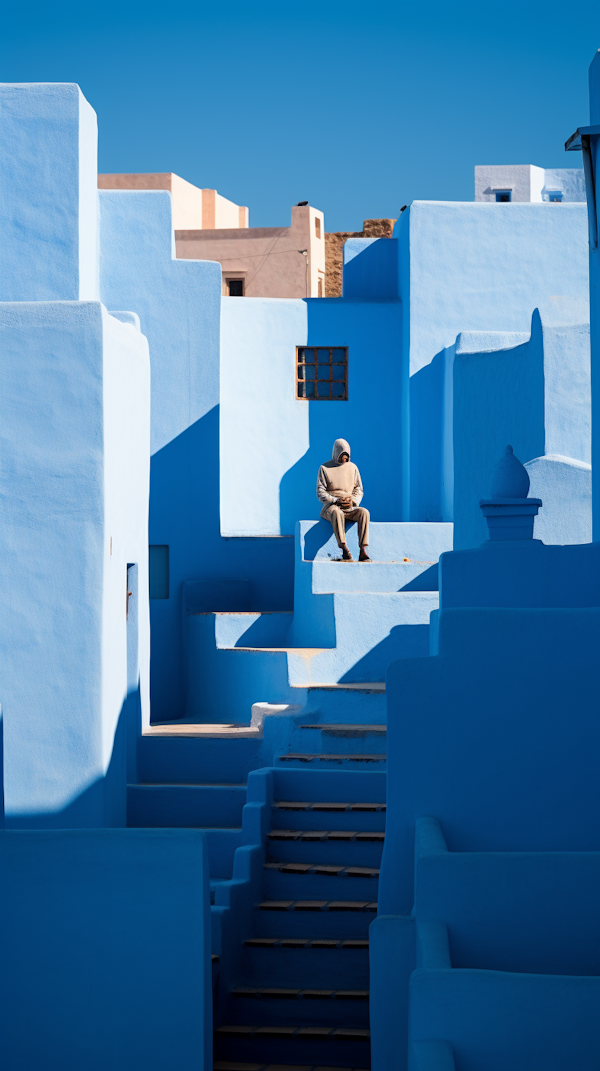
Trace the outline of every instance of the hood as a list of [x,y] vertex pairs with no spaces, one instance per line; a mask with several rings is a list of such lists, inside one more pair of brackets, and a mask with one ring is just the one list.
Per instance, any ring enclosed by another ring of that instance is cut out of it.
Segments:
[[334,442],[332,456],[333,461],[338,462],[342,453],[347,453],[350,460],[351,453],[349,444],[345,439],[339,438]]

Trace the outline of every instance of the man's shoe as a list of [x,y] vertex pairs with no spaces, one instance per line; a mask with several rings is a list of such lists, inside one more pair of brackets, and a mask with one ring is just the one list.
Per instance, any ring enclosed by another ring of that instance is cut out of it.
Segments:
[[353,558],[347,546],[342,548],[342,561],[348,561],[352,562]]
[[372,560],[367,554],[363,547],[360,549],[359,560],[361,562],[371,562]]

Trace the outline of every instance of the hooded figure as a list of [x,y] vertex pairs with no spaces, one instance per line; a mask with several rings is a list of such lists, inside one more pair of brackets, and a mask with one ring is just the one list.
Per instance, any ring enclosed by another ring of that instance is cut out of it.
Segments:
[[350,461],[350,447],[347,441],[340,438],[335,441],[332,453],[332,460],[321,465],[318,475],[316,492],[319,500],[322,504],[321,516],[332,524],[338,545],[342,550],[343,561],[353,561],[346,542],[345,527],[346,520],[356,521],[358,525],[360,553],[359,561],[370,561],[365,549],[369,539],[369,511],[359,506],[364,494],[360,473],[356,465]]

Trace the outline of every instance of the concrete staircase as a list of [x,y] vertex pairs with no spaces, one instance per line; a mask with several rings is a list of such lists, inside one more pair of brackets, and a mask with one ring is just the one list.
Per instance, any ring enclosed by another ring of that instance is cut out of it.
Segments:
[[[226,611],[205,610],[196,584],[187,585],[184,591],[184,636],[186,660],[186,719],[202,723],[249,722],[252,705],[258,701],[304,706],[309,688],[321,685],[382,683],[391,660],[429,653],[429,614],[438,607],[437,564],[440,553],[451,548],[452,524],[380,523],[372,524],[372,554],[378,558],[370,563],[342,563],[328,524],[321,522],[298,522],[296,536],[294,613],[257,613],[242,605],[250,600],[249,585],[239,581],[239,609]],[[349,531],[348,544],[357,556],[355,525]],[[228,601],[232,600],[232,581],[226,581]]]
[[239,936],[239,954],[219,1006],[215,1034],[215,1065],[216,1069],[272,1066],[368,1068],[370,1064],[368,985],[368,928],[377,911],[377,888],[385,825],[385,778],[380,774],[346,772],[326,773],[301,770],[274,770],[268,825],[264,840],[264,858],[251,912]]
[[[373,525],[372,549],[381,548],[383,560],[365,564],[338,563],[329,528],[322,522],[301,522],[296,535],[295,613],[254,613],[248,608],[218,612],[198,608],[199,584],[189,585],[184,594],[188,706],[186,719],[150,727],[138,744],[138,782],[128,787],[128,825],[148,827],[194,827],[204,831],[210,867],[214,963],[215,1069],[226,1071],[344,1068],[369,1068],[368,929],[376,914],[379,868],[385,832],[385,777],[387,742],[385,676],[388,663],[403,655],[428,654],[430,612],[438,607],[436,559],[451,541],[451,525]],[[228,600],[236,585],[227,581]]]

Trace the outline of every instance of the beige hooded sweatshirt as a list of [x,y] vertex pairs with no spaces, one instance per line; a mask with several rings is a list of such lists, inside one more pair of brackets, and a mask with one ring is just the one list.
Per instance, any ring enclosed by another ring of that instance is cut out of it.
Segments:
[[337,439],[333,445],[332,459],[321,466],[318,475],[316,492],[324,510],[333,504],[337,504],[338,497],[351,497],[354,508],[359,505],[363,497],[364,492],[359,471],[356,465],[350,461],[344,464],[340,463],[339,459],[343,453],[347,453],[350,458],[350,447],[347,441],[343,439]]

